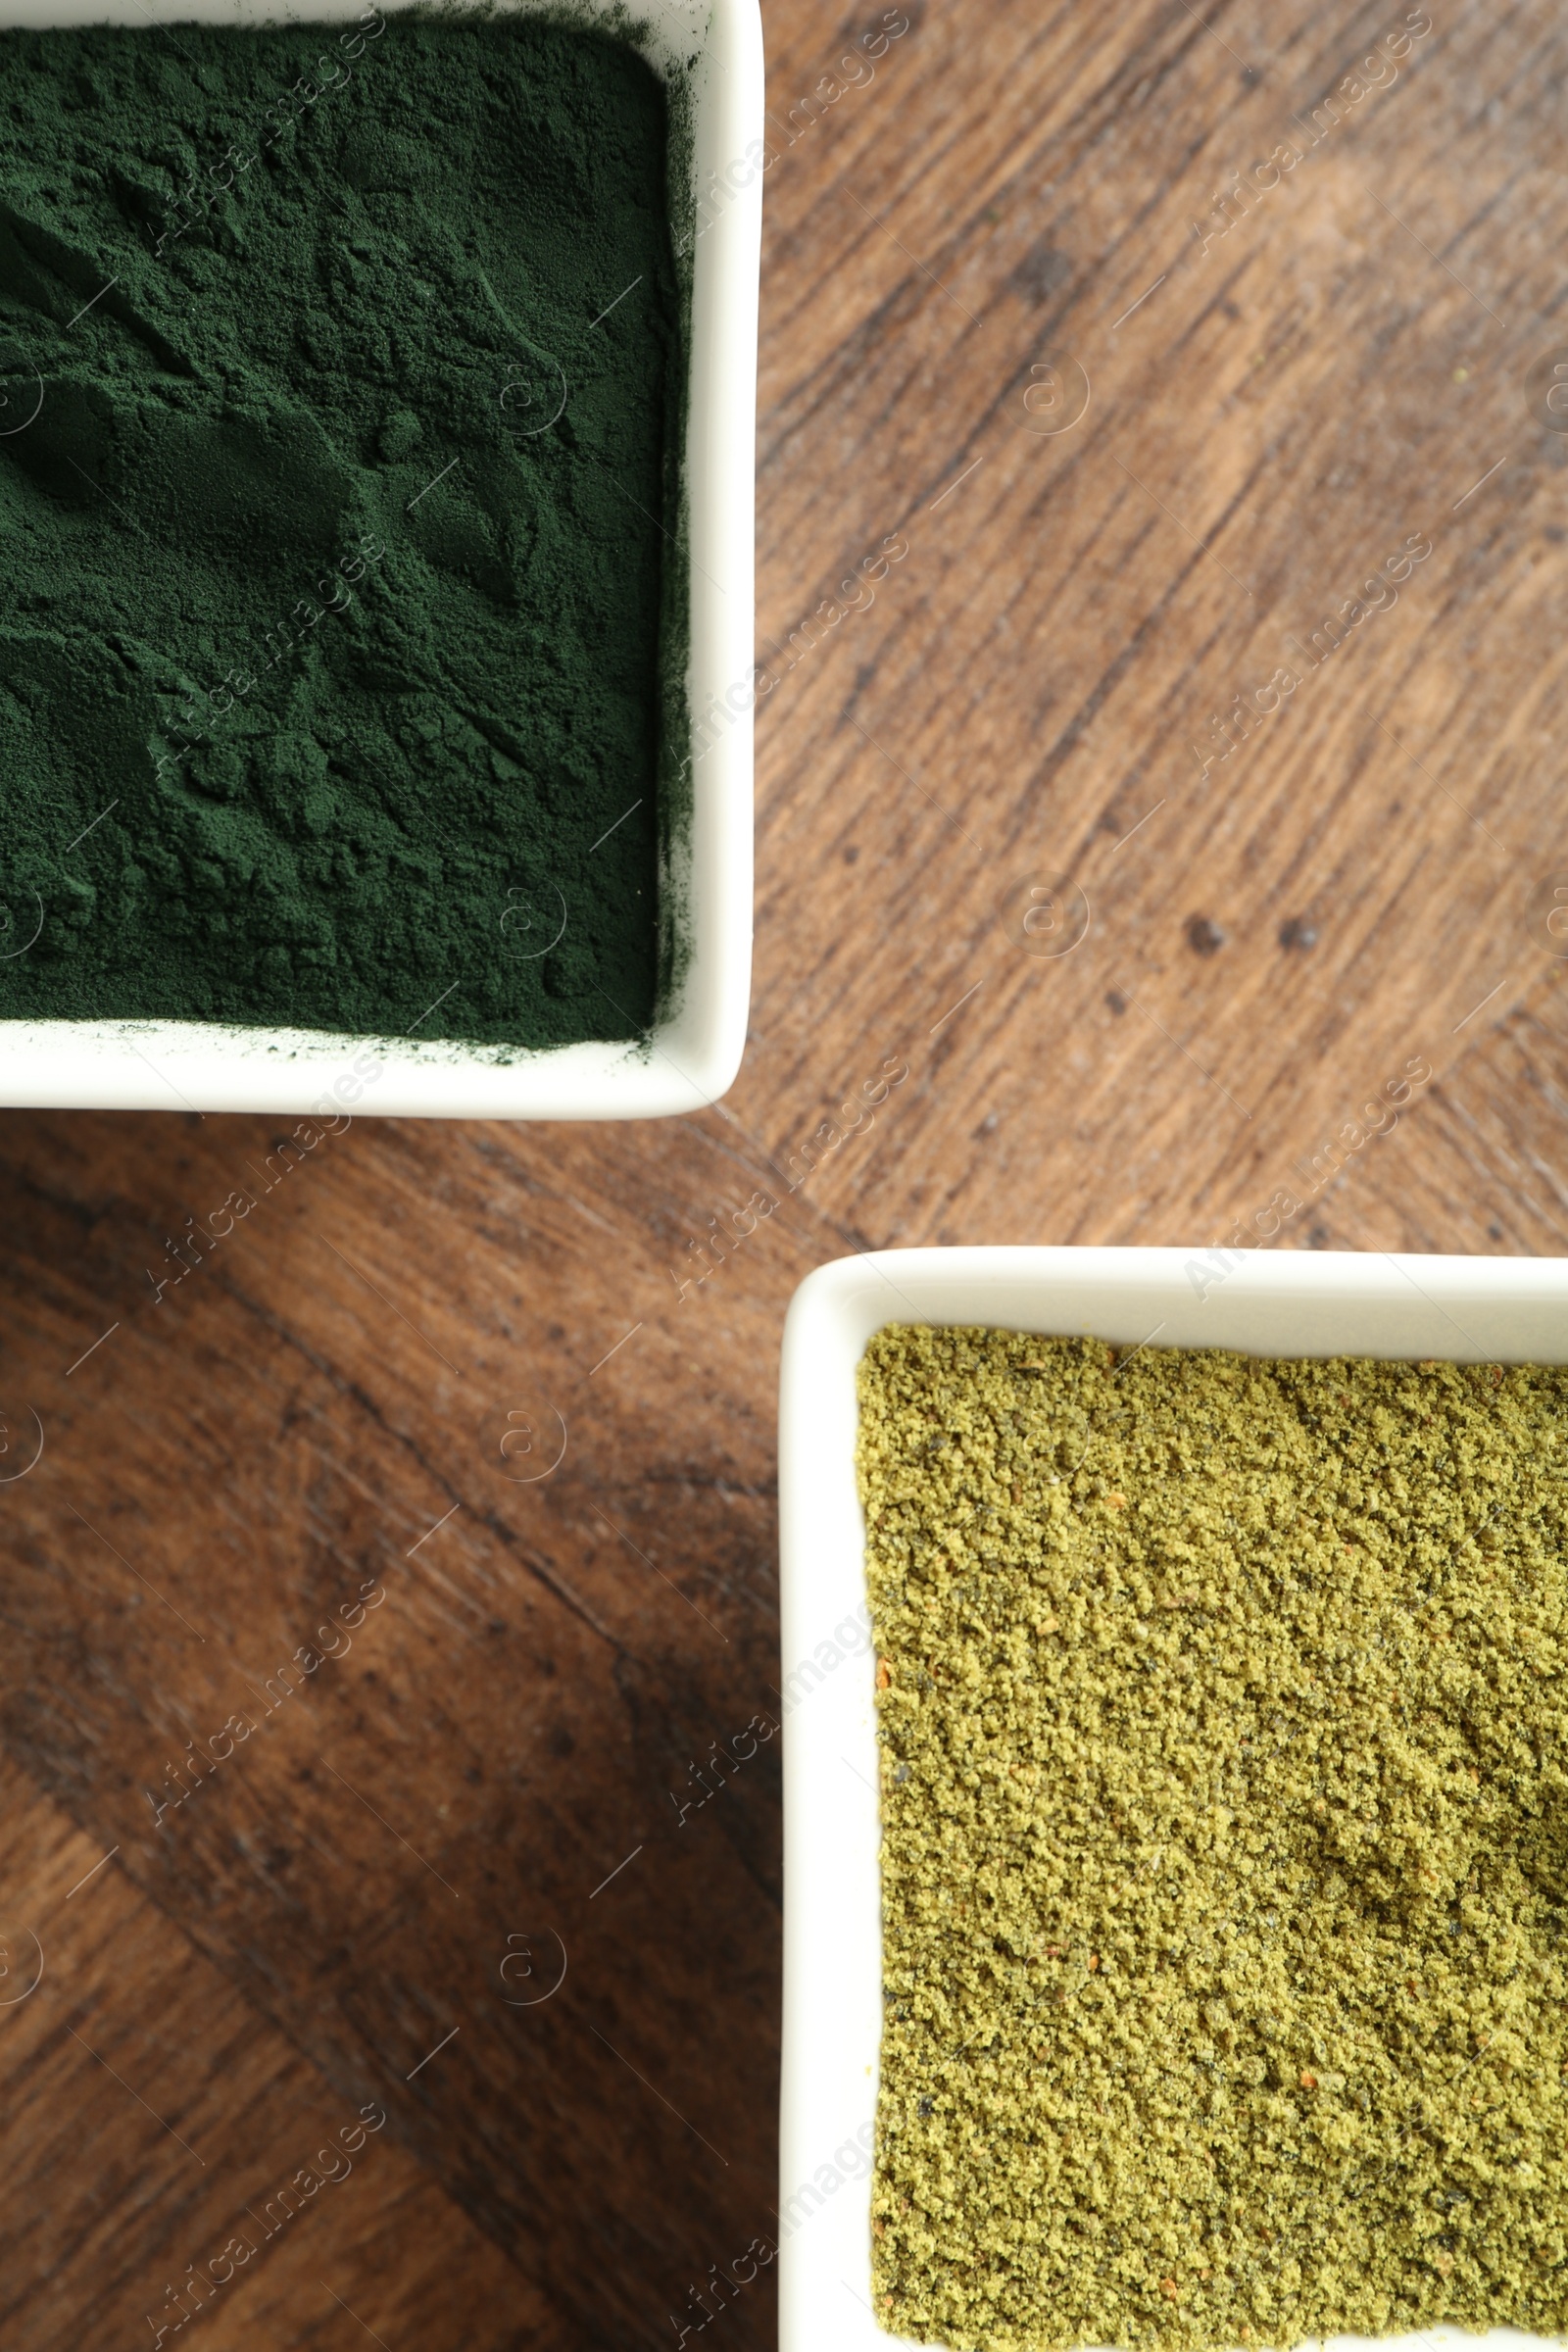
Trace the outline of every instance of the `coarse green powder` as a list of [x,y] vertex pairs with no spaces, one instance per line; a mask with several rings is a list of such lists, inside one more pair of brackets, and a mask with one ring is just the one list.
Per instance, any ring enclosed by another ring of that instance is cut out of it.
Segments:
[[1563,1936],[1568,1919],[1568,1369],[1249,1358],[987,1331],[885,1329],[861,1364],[859,1464],[879,1690],[885,2003],[872,2221],[878,2315],[897,2332],[960,2347],[1285,2345],[1344,2331],[1568,2327],[1568,2029]]
[[674,946],[657,906],[661,829],[678,816],[669,683],[684,667],[678,464],[683,392],[681,306],[666,186],[670,104],[656,74],[625,43],[561,21],[367,12],[360,19],[256,31],[187,24],[0,34],[0,1018],[158,1016],[536,1046],[645,1033]]

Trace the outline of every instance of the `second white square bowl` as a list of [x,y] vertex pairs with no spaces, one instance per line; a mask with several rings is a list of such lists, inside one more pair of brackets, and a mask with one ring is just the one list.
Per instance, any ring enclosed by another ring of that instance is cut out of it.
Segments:
[[[877,1745],[862,1516],[856,1484],[857,1366],[874,1333],[891,1322],[984,1326],[1171,1347],[1221,1347],[1273,1357],[1349,1355],[1414,1360],[1568,1362],[1568,1260],[1256,1252],[1242,1259],[1207,1250],[998,1248],[874,1253],[818,1268],[797,1291],[785,1327],[780,1402],[780,1496],[786,1884],[779,2263],[781,2352],[894,2352],[906,2343],[877,2327],[871,2304],[870,2171],[882,2013]],[[1410,2352],[1418,2345],[1526,2344],[1539,2340],[1502,2328],[1483,2338],[1445,2327],[1387,2342]]]

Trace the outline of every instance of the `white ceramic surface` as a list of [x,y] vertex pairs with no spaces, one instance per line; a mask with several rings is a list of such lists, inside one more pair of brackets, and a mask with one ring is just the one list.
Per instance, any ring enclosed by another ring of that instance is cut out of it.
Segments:
[[[856,1366],[874,1331],[892,1321],[983,1325],[1170,1346],[1222,1346],[1261,1354],[1568,1362],[1568,1261],[1257,1251],[1225,1265],[1205,1250],[1002,1248],[889,1252],[834,1262],[813,1273],[796,1293],[786,1324],[781,1380],[780,1485],[786,1888],[780,2209],[780,2352],[887,2352],[897,2341],[876,2327],[870,2304],[869,2164],[881,2015],[876,1732],[863,1568],[863,1525],[855,1485]],[[1523,2344],[1538,2340],[1501,2328],[1483,2339],[1446,2327],[1390,2343]]]
[[[723,181],[724,198],[709,202],[695,248],[686,474],[691,555],[689,703],[695,715],[730,696],[724,723],[696,764],[689,853],[661,885],[682,908],[692,955],[673,1002],[646,1044],[580,1044],[503,1060],[495,1049],[438,1040],[368,1039],[308,1031],[235,1030],[192,1022],[0,1022],[0,1105],[301,1112],[325,1102],[391,1115],[593,1119],[661,1116],[701,1108],[724,1093],[739,1067],[748,1019],[752,928],[752,755],[754,446],[763,80],[759,0],[657,0],[636,42],[658,71],[695,56],[693,178],[698,191]],[[0,24],[44,26],[119,22],[154,37],[153,24],[350,23],[363,0],[0,0]],[[572,0],[578,11],[639,21],[614,0]],[[502,6],[544,7],[549,0],[501,0]],[[387,15],[411,0],[375,0]]]

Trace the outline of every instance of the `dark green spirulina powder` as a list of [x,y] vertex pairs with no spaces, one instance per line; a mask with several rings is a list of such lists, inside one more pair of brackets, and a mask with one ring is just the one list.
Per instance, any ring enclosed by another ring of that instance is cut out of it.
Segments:
[[0,1017],[164,1016],[543,1045],[645,1031],[660,984],[657,873],[666,679],[679,668],[681,584],[661,518],[677,516],[681,317],[666,194],[666,92],[629,47],[566,24],[367,14],[362,21],[255,32],[194,25],[0,35]]
[[861,1363],[858,1464],[879,1683],[885,2005],[872,2223],[878,2313],[897,2333],[976,2352],[1052,2352],[1089,2344],[1213,2352],[1449,2327],[1568,2331],[1568,1367],[1254,1358],[994,1331],[886,1328]]

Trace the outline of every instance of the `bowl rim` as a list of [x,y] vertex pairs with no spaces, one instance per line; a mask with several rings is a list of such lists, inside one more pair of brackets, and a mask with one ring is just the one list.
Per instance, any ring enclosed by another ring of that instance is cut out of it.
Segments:
[[[784,2024],[780,2106],[779,2237],[780,2352],[913,2352],[876,2324],[871,2305],[870,2178],[881,2025],[877,1761],[870,1623],[864,1585],[864,1527],[855,1482],[856,1368],[871,1336],[890,1322],[983,1326],[1288,1356],[1352,1353],[1410,1360],[1568,1362],[1568,1260],[1339,1252],[1030,1246],[890,1250],[828,1262],[801,1283],[788,1308],[781,1359],[779,1440],[781,1659],[785,1810]],[[1379,2342],[1410,2352],[1431,2340],[1532,2344],[1547,2340],[1503,2328],[1479,2336],[1446,2325]],[[1345,2335],[1346,2352],[1370,2340]]]
[[[377,1115],[603,1120],[676,1115],[712,1104],[733,1082],[745,1047],[752,955],[755,427],[763,97],[760,0],[662,0],[649,13],[612,0],[499,0],[509,10],[604,20],[666,77],[679,65],[691,95],[690,199],[705,220],[694,241],[684,473],[691,562],[686,687],[693,733],[692,803],[687,838],[662,865],[661,910],[681,909],[685,959],[647,1037],[529,1050],[434,1040],[153,1019],[0,1020],[0,1105],[318,1114],[352,1103]],[[171,22],[235,25],[351,21],[365,12],[363,0],[179,0],[161,14]],[[157,22],[133,0],[0,0],[0,26],[49,28],[120,24],[146,31]],[[373,0],[382,15],[419,4],[417,0]],[[714,738],[698,750],[705,714]]]

